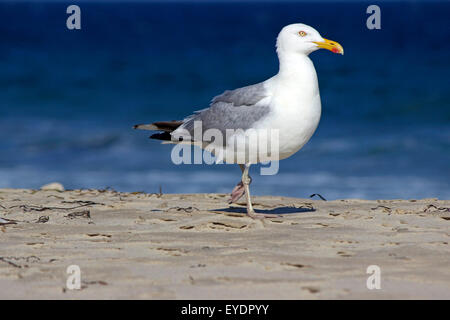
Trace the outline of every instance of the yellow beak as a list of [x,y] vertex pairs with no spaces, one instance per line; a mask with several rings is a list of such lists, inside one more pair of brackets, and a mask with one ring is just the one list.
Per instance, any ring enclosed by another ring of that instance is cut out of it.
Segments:
[[343,55],[344,54],[344,50],[342,46],[338,43],[335,41],[324,39],[324,41],[322,42],[313,42],[318,45],[318,47],[332,51],[334,53],[339,53]]

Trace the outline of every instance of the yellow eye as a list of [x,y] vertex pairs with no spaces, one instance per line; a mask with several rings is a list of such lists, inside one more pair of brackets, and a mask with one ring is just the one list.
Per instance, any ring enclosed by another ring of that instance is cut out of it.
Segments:
[[303,31],[299,31],[298,34],[303,37],[307,35],[307,33]]

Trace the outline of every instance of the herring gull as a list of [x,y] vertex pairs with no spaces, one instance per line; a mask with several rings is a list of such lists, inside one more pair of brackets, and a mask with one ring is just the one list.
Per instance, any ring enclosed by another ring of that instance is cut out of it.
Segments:
[[[180,121],[163,121],[133,126],[137,129],[160,131],[150,136],[151,138],[177,144],[193,144],[211,152],[216,158],[216,162],[238,163],[242,172],[241,181],[236,185],[231,194],[230,203],[236,202],[246,194],[247,214],[253,218],[261,218],[273,216],[255,212],[251,202],[249,186],[251,182],[249,170],[251,164],[269,161],[277,161],[289,157],[301,149],[309,140],[317,128],[321,114],[321,104],[317,76],[314,66],[308,55],[321,48],[340,54],[344,53],[342,46],[337,42],[325,39],[312,27],[300,23],[285,26],[277,36],[276,46],[279,62],[279,72],[274,76],[260,83],[232,90],[228,90],[212,99],[209,108],[203,109]],[[262,153],[254,147],[254,140],[249,140],[250,133],[254,134],[257,131],[258,146],[273,142],[276,147]],[[222,135],[223,139],[211,138],[207,139],[194,133],[198,129],[204,132],[211,130]],[[268,135],[267,131],[277,131],[275,136]]]

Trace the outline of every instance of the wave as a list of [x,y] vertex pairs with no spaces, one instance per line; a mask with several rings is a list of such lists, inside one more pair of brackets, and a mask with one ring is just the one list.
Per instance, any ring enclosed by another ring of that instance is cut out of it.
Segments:
[[[240,179],[240,171],[237,167],[215,170],[192,170],[188,172],[182,169],[178,170],[153,170],[129,172],[98,170],[78,172],[48,170],[44,172],[33,167],[24,166],[19,168],[0,169],[0,188],[28,188],[37,189],[44,184],[54,181],[61,182],[68,189],[93,188],[102,189],[110,187],[116,190],[129,192],[134,191],[159,192],[160,187],[164,193],[229,193],[234,186]],[[317,192],[329,200],[347,198],[376,199],[413,199],[435,197],[442,199],[450,199],[450,191],[447,181],[415,176],[397,176],[393,175],[381,176],[340,176],[327,172],[303,173],[282,173],[272,176],[259,176],[257,169],[250,173],[254,179],[251,188],[253,195],[277,195],[306,198]]]

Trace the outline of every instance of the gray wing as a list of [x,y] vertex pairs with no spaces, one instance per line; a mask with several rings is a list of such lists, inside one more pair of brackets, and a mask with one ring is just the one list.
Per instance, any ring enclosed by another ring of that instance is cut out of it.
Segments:
[[263,83],[259,83],[254,85],[244,87],[233,90],[227,90],[223,93],[213,98],[211,105],[219,102],[223,102],[231,104],[234,106],[252,106],[267,96],[267,93]]
[[[269,114],[271,108],[267,105],[257,103],[268,96],[263,83],[253,85],[229,91],[229,89],[222,94],[214,97],[209,108],[201,110],[189,117],[185,119],[179,129],[183,129],[188,131],[192,138],[194,133],[194,122],[198,126],[200,121],[203,132],[208,129],[219,129],[225,137],[226,129],[241,129],[245,130],[253,127],[254,123],[261,120]],[[173,133],[174,137],[179,133],[177,128]]]

